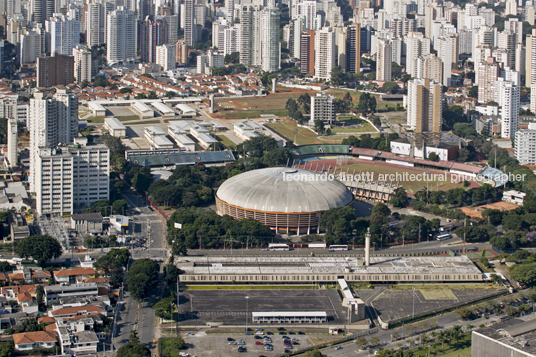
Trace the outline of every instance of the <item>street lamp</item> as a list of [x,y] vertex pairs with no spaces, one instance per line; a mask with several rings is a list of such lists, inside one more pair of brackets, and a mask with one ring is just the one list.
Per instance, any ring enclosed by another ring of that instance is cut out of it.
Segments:
[[248,328],[248,301],[250,297],[249,296],[245,296],[246,302],[246,326],[245,330],[247,334]]

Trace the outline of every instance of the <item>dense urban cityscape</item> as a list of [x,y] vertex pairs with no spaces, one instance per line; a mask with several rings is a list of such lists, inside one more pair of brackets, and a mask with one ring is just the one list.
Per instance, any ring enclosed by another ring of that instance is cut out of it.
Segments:
[[536,357],[536,4],[531,0],[481,1],[391,0],[0,0],[0,357],[37,356],[160,357],[300,356],[309,357],[379,356],[384,357]]

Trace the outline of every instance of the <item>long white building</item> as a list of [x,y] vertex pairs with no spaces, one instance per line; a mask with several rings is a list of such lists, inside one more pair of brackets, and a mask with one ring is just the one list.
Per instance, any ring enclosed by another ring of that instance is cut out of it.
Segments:
[[515,144],[514,149],[515,157],[521,165],[536,165],[536,123],[529,123],[528,128],[518,130],[515,135]]
[[391,81],[392,65],[392,47],[388,40],[379,40],[377,44],[376,51],[376,80],[388,82]]
[[276,72],[280,70],[280,49],[279,34],[280,14],[279,9],[274,8],[263,9],[261,16],[261,30],[262,38],[261,36],[262,66],[262,70],[268,72]]

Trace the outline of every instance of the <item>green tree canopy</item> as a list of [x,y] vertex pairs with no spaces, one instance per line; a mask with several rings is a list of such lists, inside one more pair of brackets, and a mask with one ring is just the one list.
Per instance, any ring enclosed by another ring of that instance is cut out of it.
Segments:
[[16,246],[15,251],[18,256],[24,258],[32,257],[41,266],[42,266],[51,259],[59,258],[63,252],[61,245],[56,239],[46,235],[32,235],[21,240]]

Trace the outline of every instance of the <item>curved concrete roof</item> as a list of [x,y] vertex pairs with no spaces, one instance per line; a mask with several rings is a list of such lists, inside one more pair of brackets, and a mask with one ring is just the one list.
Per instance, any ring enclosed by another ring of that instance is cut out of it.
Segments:
[[[301,213],[325,211],[331,208],[347,205],[353,201],[354,197],[345,185],[336,180],[330,181],[325,180],[328,176],[301,169],[278,167],[249,171],[230,178],[223,183],[217,191],[216,195],[218,199],[230,205],[246,209],[268,212],[295,213]],[[289,176],[293,176],[293,180],[289,180]],[[299,175],[300,180],[294,180]]]

